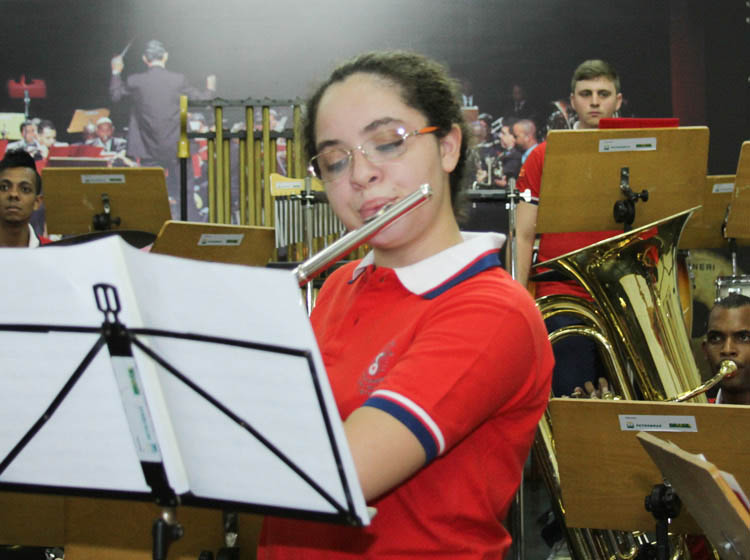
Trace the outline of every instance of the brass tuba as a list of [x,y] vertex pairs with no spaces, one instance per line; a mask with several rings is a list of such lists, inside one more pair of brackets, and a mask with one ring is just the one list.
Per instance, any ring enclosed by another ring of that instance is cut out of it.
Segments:
[[[545,262],[539,265],[564,273],[578,281],[592,297],[595,303],[570,296],[545,296],[536,301],[544,319],[560,313],[573,314],[580,318],[582,325],[567,327],[550,334],[551,343],[570,335],[584,335],[597,341],[611,374],[610,382],[615,392],[627,399],[675,400],[701,384],[701,377],[693,356],[680,302],[677,281],[677,246],[683,227],[696,208],[693,208]],[[579,560],[632,559],[649,539],[642,533],[566,528],[555,453],[554,434],[549,415],[545,414],[540,422],[534,453],[538,461],[573,558]],[[679,541],[671,558],[686,558],[690,555]],[[705,395],[699,394],[695,400],[705,402]]]

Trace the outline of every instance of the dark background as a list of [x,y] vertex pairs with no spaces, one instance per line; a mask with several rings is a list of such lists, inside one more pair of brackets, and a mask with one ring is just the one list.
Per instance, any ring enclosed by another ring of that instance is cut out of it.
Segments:
[[[163,41],[170,54],[168,68],[185,74],[198,87],[209,72],[218,75],[218,95],[231,99],[271,97],[278,100],[305,96],[336,62],[366,49],[401,48],[416,50],[443,61],[466,83],[480,110],[497,116],[513,82],[522,82],[541,113],[547,113],[550,101],[569,95],[569,80],[575,65],[587,58],[604,58],[619,70],[630,109],[636,116],[679,116],[683,125],[708,125],[712,133],[708,173],[735,173],[741,142],[748,138],[748,26],[744,21],[750,14],[744,0],[727,0],[711,3],[695,0],[631,0],[627,1],[579,0],[377,0],[278,0],[266,3],[253,0],[179,1],[116,0],[83,1],[0,0],[4,22],[2,76],[4,80],[43,78],[47,83],[47,99],[31,101],[31,115],[55,121],[59,140],[72,141],[65,131],[75,108],[111,107],[116,126],[124,127],[128,108],[124,103],[113,106],[108,98],[109,59],[135,40],[125,59],[125,75],[145,69],[140,59],[145,41],[155,37]],[[23,112],[22,99],[9,99],[5,86],[0,93],[0,112]]]

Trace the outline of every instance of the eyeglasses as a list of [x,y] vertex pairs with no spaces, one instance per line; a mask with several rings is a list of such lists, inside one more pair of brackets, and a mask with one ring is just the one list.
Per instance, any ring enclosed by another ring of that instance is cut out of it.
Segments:
[[355,151],[359,151],[370,163],[377,164],[394,159],[405,153],[406,149],[406,140],[411,137],[432,133],[438,130],[438,126],[429,126],[407,133],[403,127],[397,127],[380,130],[362,144],[351,149],[347,149],[340,147],[328,147],[310,159],[308,169],[311,173],[326,183],[334,183],[349,175],[351,169],[351,162]]

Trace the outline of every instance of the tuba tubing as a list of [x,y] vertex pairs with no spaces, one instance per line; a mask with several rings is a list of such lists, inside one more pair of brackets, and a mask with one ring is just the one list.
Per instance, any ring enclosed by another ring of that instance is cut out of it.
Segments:
[[[702,385],[698,368],[694,361],[677,288],[677,244],[685,224],[695,209],[694,208],[539,264],[565,274],[577,280],[593,299],[593,303],[573,296],[547,296],[536,301],[544,319],[559,313],[573,313],[583,325],[570,327],[550,334],[551,341],[575,334],[586,336],[596,341],[609,367],[611,387],[624,398],[666,401],[698,397],[704,401],[702,393],[721,379],[712,380]],[[637,555],[640,547],[649,541],[643,533],[595,529],[574,529],[566,527],[564,517],[565,508],[560,491],[555,452],[554,429],[546,413],[541,419],[534,450],[573,558],[581,560],[630,559]],[[676,541],[672,558],[689,558],[683,542]]]
[[681,394],[669,400],[671,401],[676,402],[683,402],[704,393],[726,378],[731,378],[736,374],[737,364],[731,360],[724,360],[720,363],[720,367],[718,372],[704,383],[694,389]]
[[383,207],[374,218],[366,222],[363,226],[351,231],[318,253],[297,266],[292,272],[301,287],[305,285],[333,264],[366,242],[394,221],[420,206],[432,196],[432,190],[429,184],[424,183],[416,191],[390,206]]

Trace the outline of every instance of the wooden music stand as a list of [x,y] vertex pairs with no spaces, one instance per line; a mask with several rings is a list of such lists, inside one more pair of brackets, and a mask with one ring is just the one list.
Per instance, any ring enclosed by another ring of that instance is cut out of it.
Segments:
[[77,109],[75,110],[70,123],[67,129],[67,133],[79,133],[83,131],[86,125],[90,123],[95,125],[100,118],[106,117],[110,117],[110,110],[106,108],[100,108],[96,109]]
[[[64,547],[66,560],[97,560],[101,558],[112,560],[152,560],[150,522],[159,515],[159,508],[154,504],[107,499],[65,497],[61,496],[0,492],[0,542],[27,546],[50,547]],[[180,511],[180,522],[185,528],[185,536],[170,547],[170,559],[195,560],[203,550],[215,551],[224,546],[221,512],[215,509],[182,507]],[[252,518],[248,515],[247,532],[253,532]]]
[[698,522],[711,542],[719,551],[722,558],[750,558],[750,514],[724,478],[716,466],[697,455],[686,452],[676,445],[645,432],[637,433],[638,439],[691,514]]
[[633,192],[648,191],[648,201],[637,201],[633,229],[698,205],[707,172],[709,130],[705,127],[682,127],[678,128],[584,130],[551,130],[548,135],[536,229],[538,233],[597,231],[622,229],[623,225],[615,221],[612,210],[615,202],[626,199],[620,189],[622,168],[629,169],[629,185]]
[[[42,173],[48,232],[52,234],[73,235],[97,231],[136,230],[157,234],[165,222],[171,218],[164,173],[161,168],[56,168],[46,167]],[[103,198],[104,194],[108,197],[110,209],[108,220]],[[98,223],[95,228],[95,216]],[[111,227],[106,227],[108,221]]]
[[[750,489],[750,435],[745,428],[750,420],[750,407],[712,404],[691,404],[639,401],[613,401],[554,398],[549,403],[567,525],[571,527],[622,530],[653,530],[655,523],[653,516],[644,508],[644,498],[651,493],[653,486],[662,482],[663,476],[636,438],[641,422],[633,422],[632,431],[622,430],[620,416],[648,415],[652,416],[687,417],[698,426],[695,432],[668,432],[669,439],[691,453],[703,453],[719,468],[735,475],[741,487]],[[701,534],[701,530],[689,512],[683,511],[672,523],[671,528],[678,533]],[[686,423],[684,417],[675,423]]]
[[745,141],[742,146],[735,181],[734,195],[732,199],[726,230],[727,238],[746,239],[750,238],[750,223],[747,218],[750,216],[750,196],[746,193],[750,187],[750,141]]
[[705,185],[701,193],[701,208],[697,209],[686,225],[681,235],[678,249],[719,249],[728,247],[728,240],[722,235],[722,227],[732,200],[735,182],[735,175],[714,175],[706,177]]
[[206,261],[255,266],[265,266],[272,257],[275,246],[275,229],[270,227],[214,224],[176,221],[168,220],[162,227],[151,249],[152,252]]

